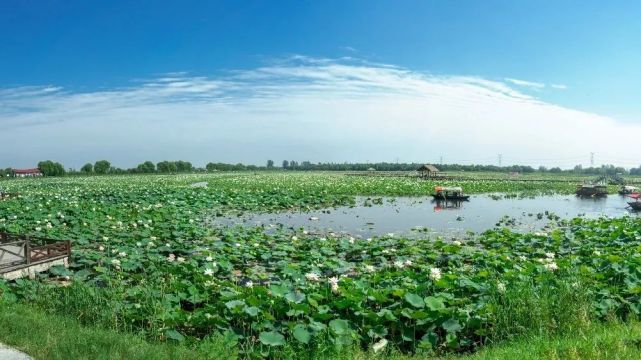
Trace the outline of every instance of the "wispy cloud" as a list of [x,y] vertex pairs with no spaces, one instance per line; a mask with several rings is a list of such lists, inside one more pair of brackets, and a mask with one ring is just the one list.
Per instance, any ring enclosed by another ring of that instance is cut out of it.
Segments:
[[555,89],[563,90],[567,90],[565,89],[569,88],[565,85],[561,84],[550,84],[551,87]]
[[505,82],[506,81],[515,85],[533,88],[540,89],[545,88],[546,85],[543,83],[534,82],[523,80],[511,78],[505,78]]
[[436,76],[390,65],[343,59],[322,59],[297,56],[253,69],[227,72],[224,76],[209,77],[175,73],[135,82],[130,86],[106,91],[74,92],[52,86],[0,89],[0,130],[3,134],[3,150],[0,154],[0,166],[26,166],[44,158],[52,158],[73,166],[105,157],[120,166],[132,166],[142,160],[188,159],[200,164],[210,161],[246,162],[261,163],[269,158],[320,161],[369,161],[400,159],[404,161],[433,161],[440,156],[461,162],[488,162],[498,153],[504,153],[504,163],[514,162],[569,166],[560,160],[585,155],[586,163],[592,150],[609,159],[626,152],[628,157],[641,156],[641,150],[632,149],[627,145],[641,130],[640,126],[620,123],[610,118],[546,103],[513,87],[514,81],[502,82],[467,76]]

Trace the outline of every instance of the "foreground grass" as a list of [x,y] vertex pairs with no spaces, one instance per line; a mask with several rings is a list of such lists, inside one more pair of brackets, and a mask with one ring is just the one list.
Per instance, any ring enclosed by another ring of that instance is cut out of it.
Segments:
[[[194,349],[176,345],[150,343],[136,336],[92,327],[86,327],[67,317],[48,314],[41,310],[28,305],[0,305],[0,342],[7,344],[25,352],[37,359],[232,359],[237,357],[236,350],[221,343],[211,343]],[[641,359],[641,323],[633,321],[628,323],[588,323],[580,330],[555,336],[537,335],[521,336],[511,341],[487,347],[475,354],[443,357],[438,359],[457,360],[516,359]],[[388,359],[395,360],[429,360],[438,358],[423,355],[409,356],[394,352],[374,354],[370,352],[347,350],[323,356],[327,359],[344,360]],[[277,352],[271,354],[275,358],[289,358],[291,354]],[[310,354],[298,354],[296,358],[317,358]]]
[[13,305],[0,305],[0,342],[18,349],[32,356],[36,359],[169,359],[195,359],[212,358],[231,359],[235,357],[233,349],[226,349],[224,345],[211,343],[208,347],[203,347],[196,350],[181,346],[173,346],[169,344],[152,344],[136,336],[98,328],[82,326],[70,318],[48,314],[39,309],[25,305],[11,304]]
[[508,359],[518,359],[523,360],[534,359],[641,359],[641,325],[638,321],[625,324],[606,324],[592,325],[580,332],[553,337],[539,336],[527,337],[505,344],[486,348],[474,355],[462,358],[471,360]]

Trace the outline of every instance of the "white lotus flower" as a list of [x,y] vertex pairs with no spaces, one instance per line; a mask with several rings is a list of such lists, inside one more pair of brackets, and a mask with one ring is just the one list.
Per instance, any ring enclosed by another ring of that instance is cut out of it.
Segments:
[[441,279],[441,270],[438,268],[431,268],[430,270],[430,274],[429,276],[432,280],[437,281]]
[[501,293],[505,293],[506,289],[506,285],[503,283],[499,282],[497,285],[497,290]]
[[338,277],[332,277],[328,279],[328,281],[331,287],[331,290],[334,292],[338,292],[339,288],[338,284],[339,280]]
[[313,272],[309,272],[311,273],[307,273],[305,276],[307,280],[316,282],[320,281],[320,279],[319,275]]
[[547,270],[552,271],[558,270],[558,266],[555,262],[551,262],[544,265],[544,266]]
[[214,272],[212,269],[208,268],[204,271],[204,275],[209,276],[213,276]]
[[379,341],[373,344],[372,347],[374,353],[378,353],[380,351],[385,348],[389,341],[383,338]]

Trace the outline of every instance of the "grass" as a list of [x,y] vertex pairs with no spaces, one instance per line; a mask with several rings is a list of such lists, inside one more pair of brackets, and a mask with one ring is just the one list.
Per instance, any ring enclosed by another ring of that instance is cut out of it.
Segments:
[[223,343],[210,342],[202,345],[195,349],[164,343],[150,343],[137,336],[99,328],[82,326],[74,320],[65,316],[52,315],[32,306],[16,304],[7,305],[3,304],[0,308],[0,342],[18,349],[38,359],[172,359],[235,358],[234,349],[226,348]]
[[641,359],[641,324],[637,322],[623,323],[593,324],[580,331],[554,336],[547,336],[543,335],[526,337],[501,345],[486,348],[474,355],[456,358],[472,360],[507,359],[518,359],[523,360],[536,359]]

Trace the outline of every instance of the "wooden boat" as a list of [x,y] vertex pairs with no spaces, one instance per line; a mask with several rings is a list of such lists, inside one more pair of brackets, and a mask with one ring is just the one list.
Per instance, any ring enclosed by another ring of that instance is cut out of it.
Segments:
[[470,195],[464,195],[461,187],[449,187],[435,186],[435,193],[431,196],[436,200],[446,200],[461,201],[465,201],[469,200]]
[[641,209],[641,201],[638,200],[641,198],[641,193],[634,193],[627,195],[631,198],[636,200],[632,202],[628,202],[629,207],[633,210],[636,211],[640,211]]
[[618,193],[621,195],[627,195],[635,193],[638,191],[638,188],[634,186],[622,186]]
[[608,195],[608,190],[606,185],[594,184],[581,184],[577,186],[576,195],[583,197],[602,197]]

